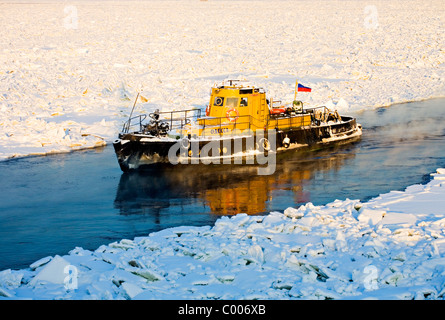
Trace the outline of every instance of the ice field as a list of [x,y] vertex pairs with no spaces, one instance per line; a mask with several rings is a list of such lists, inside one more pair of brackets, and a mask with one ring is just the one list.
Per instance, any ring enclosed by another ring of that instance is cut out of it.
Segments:
[[[0,2],[0,159],[73,150],[107,144],[114,140],[130,112],[138,91],[143,97],[134,111],[177,110],[193,107],[206,108],[211,85],[225,79],[244,79],[263,87],[271,96],[289,102],[293,100],[295,80],[312,88],[312,93],[298,93],[307,106],[325,105],[345,113],[394,104],[445,96],[444,1],[250,1],[191,1],[94,1],[27,3],[16,1]],[[445,294],[445,169],[439,168],[428,184],[409,186],[404,192],[394,191],[363,203],[353,199],[340,199],[322,206],[306,205],[263,216],[238,215],[219,219],[214,226],[172,228],[134,239],[125,239],[90,250],[78,247],[63,256],[42,257],[27,269],[0,271],[0,298],[11,299],[361,299],[443,299]]]
[[365,1],[155,1],[127,2],[99,1],[24,3],[11,1],[0,3],[0,24],[2,31],[0,42],[0,158],[55,152],[64,152],[79,148],[92,147],[113,141],[129,114],[138,90],[143,96],[135,111],[176,110],[192,107],[204,108],[208,103],[210,86],[227,78],[245,79],[266,89],[270,96],[288,103],[293,100],[295,80],[312,88],[312,93],[299,96],[306,106],[326,105],[344,112],[408,101],[420,100],[444,95],[444,66],[443,35],[444,11],[442,1],[433,1],[383,1],[370,5]]

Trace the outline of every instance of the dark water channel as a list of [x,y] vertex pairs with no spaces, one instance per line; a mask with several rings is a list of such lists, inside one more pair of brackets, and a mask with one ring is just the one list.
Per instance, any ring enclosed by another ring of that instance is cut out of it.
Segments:
[[263,214],[275,210],[279,211],[308,202],[318,205],[345,198],[366,200],[392,190],[403,190],[408,185],[428,182],[430,172],[445,165],[445,99],[436,99],[362,112],[356,115],[365,130],[361,140],[347,145],[337,145],[324,149],[297,153],[289,152],[279,156],[275,174],[267,176],[257,176],[257,168],[245,165],[231,166],[188,165],[157,168],[143,173],[123,174],[120,170],[111,145],[98,149],[49,156],[21,158],[0,162],[0,270],[23,268],[45,256],[66,253],[77,246],[93,250],[99,246],[124,238],[133,238],[169,227],[185,225],[210,225],[221,216],[238,213]]

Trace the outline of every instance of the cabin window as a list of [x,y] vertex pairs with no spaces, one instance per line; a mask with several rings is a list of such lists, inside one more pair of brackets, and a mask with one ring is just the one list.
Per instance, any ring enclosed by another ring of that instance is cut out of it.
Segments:
[[248,106],[248,99],[246,96],[245,98],[241,98],[240,106],[242,107],[247,106]]
[[214,101],[214,105],[217,106],[222,106],[224,102],[224,97],[215,97]]
[[226,103],[226,107],[231,108],[239,107],[238,106],[238,98],[227,98]]
[[249,89],[245,88],[246,89],[240,89],[239,92],[241,94],[251,94],[253,93],[253,89]]

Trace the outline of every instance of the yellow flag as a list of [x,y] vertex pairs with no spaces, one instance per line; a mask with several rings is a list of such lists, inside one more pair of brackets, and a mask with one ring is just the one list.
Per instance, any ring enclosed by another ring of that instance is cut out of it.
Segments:
[[148,102],[148,99],[141,95],[140,94],[140,99],[143,103]]

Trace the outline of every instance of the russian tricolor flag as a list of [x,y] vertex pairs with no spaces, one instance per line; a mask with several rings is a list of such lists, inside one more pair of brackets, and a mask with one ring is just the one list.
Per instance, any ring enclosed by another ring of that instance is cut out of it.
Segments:
[[311,88],[304,86],[300,84],[298,84],[298,92],[311,92]]

